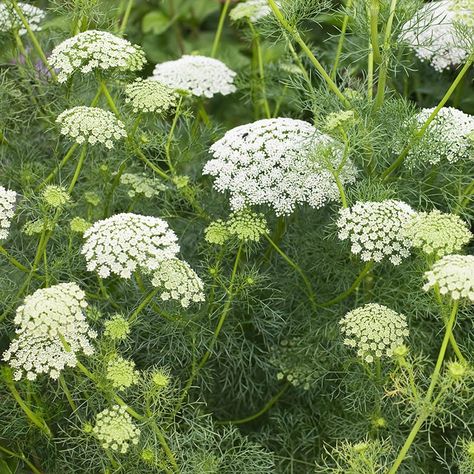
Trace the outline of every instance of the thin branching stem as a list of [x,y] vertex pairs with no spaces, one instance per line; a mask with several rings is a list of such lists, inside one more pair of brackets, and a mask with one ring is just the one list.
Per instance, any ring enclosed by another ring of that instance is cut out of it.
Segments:
[[214,58],[216,57],[221,40],[224,25],[227,15],[230,6],[231,0],[226,0],[222,8],[219,19],[218,26],[214,40],[211,52],[211,57]]

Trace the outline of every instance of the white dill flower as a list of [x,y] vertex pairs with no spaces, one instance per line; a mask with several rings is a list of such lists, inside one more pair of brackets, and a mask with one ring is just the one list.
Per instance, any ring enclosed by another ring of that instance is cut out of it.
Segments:
[[404,233],[408,239],[412,242],[413,247],[421,249],[424,253],[438,257],[458,252],[471,240],[472,235],[466,223],[458,216],[454,214],[443,213],[438,210],[434,210],[428,213],[424,212],[416,213],[408,220],[404,229]]
[[105,31],[90,30],[78,34],[64,41],[54,48],[49,58],[49,63],[58,70],[58,82],[65,82],[77,71],[86,74],[94,70],[107,71],[113,69],[117,69],[121,71],[140,71],[146,62],[144,53],[140,47],[132,44],[128,41]]
[[120,183],[130,188],[128,192],[129,197],[133,198],[139,195],[148,198],[152,198],[159,195],[162,191],[166,190],[166,186],[158,179],[152,178],[145,173],[138,174],[124,173],[120,179]]
[[435,263],[430,271],[425,272],[425,277],[427,281],[423,288],[426,291],[438,285],[440,294],[444,296],[448,295],[454,300],[467,299],[474,303],[474,256],[470,255],[446,255]]
[[0,239],[5,239],[8,237],[9,231],[11,225],[11,221],[14,215],[17,197],[17,193],[0,186]]
[[[315,158],[314,153],[321,147],[332,147],[337,143],[305,121],[285,118],[262,120],[235,128],[229,131],[209,149],[214,158],[208,161],[204,167],[203,173],[215,177],[214,186],[219,192],[230,192],[230,205],[236,212],[248,206],[266,204],[272,207],[277,215],[291,214],[297,204],[306,203],[315,208],[320,208],[329,201],[339,199],[339,191],[332,175],[322,161]],[[341,182],[347,184],[355,181],[355,169],[348,159],[340,174]],[[338,168],[341,158],[339,152],[334,152],[332,167]]]
[[111,383],[113,387],[118,390],[123,390],[132,386],[138,383],[140,374],[138,370],[135,369],[135,363],[118,356],[108,362],[106,372],[106,377]]
[[105,336],[113,340],[125,340],[131,332],[129,322],[120,314],[116,314],[109,319],[110,320],[105,321],[104,326],[105,327],[104,336]]
[[231,214],[227,223],[228,233],[237,237],[238,239],[246,242],[251,241],[258,242],[262,236],[269,233],[269,231],[266,220],[263,214],[259,213],[259,214],[248,210],[244,210]]
[[79,144],[86,143],[92,145],[99,143],[104,145],[109,149],[113,148],[114,142],[127,137],[124,124],[112,113],[96,107],[78,106],[71,109],[66,110],[59,115],[56,122],[61,125],[61,134],[69,137]]
[[14,370],[14,378],[19,381],[24,374],[30,380],[35,380],[39,374],[47,374],[54,379],[58,378],[61,372],[66,366],[74,368],[77,363],[77,355],[80,351],[86,355],[91,355],[93,351],[90,341],[98,335],[88,325],[84,311],[87,306],[85,299],[85,293],[74,283],[62,283],[48,288],[40,289],[25,298],[24,303],[17,309],[14,324],[19,327],[16,330],[17,338],[12,341],[3,358]]
[[219,219],[210,224],[205,230],[205,239],[208,243],[218,245],[222,245],[229,239],[230,235],[227,225],[227,223]]
[[[20,18],[11,6],[1,2],[0,7],[0,32],[9,32],[16,29],[20,35],[25,35],[27,32]],[[25,17],[32,31],[37,31],[41,30],[40,24],[46,15],[46,13],[41,9],[29,4],[22,2],[16,2]]]
[[104,410],[97,415],[95,425],[92,431],[97,438],[104,449],[109,449],[123,454],[126,453],[131,445],[137,445],[139,441],[140,431],[134,424],[130,415],[126,412],[125,408],[115,404],[112,408]]
[[170,229],[165,221],[159,218],[129,213],[122,213],[96,222],[84,233],[85,243],[81,251],[87,261],[87,270],[96,271],[102,279],[114,274],[124,278],[130,278],[133,272],[139,268],[145,271],[153,271],[157,269],[162,261],[172,259],[179,251],[176,234]]
[[177,300],[186,309],[190,304],[205,301],[205,296],[203,290],[203,282],[187,262],[176,258],[171,259],[160,262],[153,274],[152,279],[152,285],[161,289],[160,297],[163,301],[172,300]]
[[151,79],[156,80],[166,85],[174,90],[179,90],[186,91],[195,96],[211,98],[217,94],[227,95],[236,91],[234,80],[236,73],[230,69],[222,62],[216,59],[203,56],[197,56],[185,55],[177,60],[164,62],[156,65]]
[[156,80],[138,78],[132,83],[126,86],[125,91],[126,97],[125,101],[131,105],[135,113],[142,112],[149,112],[162,114],[177,106],[178,94],[172,89]]
[[404,234],[403,229],[408,221],[414,213],[413,209],[406,203],[396,200],[386,200],[381,202],[358,202],[349,208],[344,208],[339,211],[339,217],[336,224],[339,230],[338,236],[340,240],[350,239],[352,253],[359,255],[363,261],[372,261],[379,262],[386,258],[395,265],[399,265],[403,259],[409,256],[412,243]]
[[42,192],[42,197],[47,205],[53,208],[62,208],[71,201],[71,197],[65,188],[55,185],[47,185]]
[[248,20],[254,23],[269,15],[272,12],[268,4],[267,0],[247,0],[237,4],[230,12],[229,16],[232,21]]
[[404,344],[404,340],[409,334],[407,321],[405,316],[392,310],[385,306],[375,303],[371,303],[355,309],[347,313],[340,321],[341,331],[345,337],[344,344],[357,350],[357,355],[369,363],[373,362],[375,358],[392,357],[395,349]]

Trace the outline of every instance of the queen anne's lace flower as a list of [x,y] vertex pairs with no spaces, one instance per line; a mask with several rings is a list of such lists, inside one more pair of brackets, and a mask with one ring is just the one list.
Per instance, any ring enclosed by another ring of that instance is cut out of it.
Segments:
[[380,202],[358,202],[350,208],[341,209],[337,223],[339,230],[338,236],[340,240],[350,239],[352,253],[359,255],[363,261],[372,261],[379,262],[386,257],[395,265],[399,265],[402,259],[409,256],[411,244],[410,240],[404,235],[403,230],[407,222],[414,213],[413,209],[407,204],[401,201],[393,200],[387,200]]
[[67,204],[71,201],[71,197],[65,188],[55,185],[49,185],[44,188],[42,195],[43,199],[48,206],[55,208],[60,208]]
[[56,47],[54,49],[49,59],[50,64],[54,67],[59,70],[58,78],[59,82],[64,82],[70,78],[77,70],[85,74],[97,69],[104,70],[116,69],[124,71],[136,71],[141,70],[146,61],[145,56],[140,47],[133,45],[128,41],[105,31],[90,30],[78,34],[75,36],[64,41]]
[[150,79],[143,80],[142,78],[138,78],[136,81],[126,86],[125,91],[126,97],[126,102],[131,105],[135,113],[142,112],[164,113],[171,109],[175,108],[177,104],[178,94],[172,89],[156,80]]
[[139,372],[135,368],[135,363],[119,356],[114,358],[108,362],[106,374],[107,379],[111,382],[113,387],[118,390],[124,390],[139,382]]
[[394,311],[382,305],[371,303],[355,309],[347,313],[340,322],[341,330],[345,337],[344,344],[350,347],[357,349],[357,355],[369,363],[373,362],[374,358],[388,357],[392,357],[393,351],[404,343],[404,339],[409,335],[408,325],[405,316]]
[[468,299],[474,303],[474,256],[470,255],[447,255],[435,263],[430,271],[425,272],[425,277],[427,281],[423,288],[426,291],[438,284],[441,295],[449,295],[453,300]]
[[142,195],[147,198],[151,198],[159,195],[161,191],[166,190],[166,186],[159,180],[148,176],[144,173],[140,174],[124,173],[120,179],[121,184],[129,187],[128,195],[132,198],[136,197],[138,195]]
[[110,319],[104,323],[105,330],[104,333],[105,336],[113,340],[125,340],[130,333],[130,325],[128,321],[120,314],[116,314]]
[[[0,7],[0,32],[9,32],[15,29],[18,29],[18,34],[23,35],[27,33],[27,32],[20,18],[11,6],[1,2]],[[22,2],[18,2],[17,5],[25,17],[32,31],[37,31],[41,30],[40,23],[46,15],[44,11],[32,5]]]
[[93,145],[99,143],[103,144],[110,149],[114,147],[114,142],[127,136],[124,124],[112,113],[96,107],[78,106],[61,113],[55,121],[61,125],[61,134],[69,137],[79,144],[87,143]]
[[63,283],[48,288],[36,290],[32,295],[26,297],[23,304],[17,310],[14,322],[18,327],[16,331],[17,337],[3,355],[3,359],[15,370],[14,377],[18,381],[26,372],[26,377],[30,380],[35,380],[38,374],[47,374],[54,379],[58,378],[61,372],[66,366],[73,367],[77,364],[76,354],[80,352],[89,355],[94,352],[89,340],[96,337],[96,333],[88,325],[84,311],[87,306],[84,292],[74,283]]
[[216,94],[227,95],[236,91],[234,80],[236,73],[219,60],[203,56],[195,56],[185,55],[177,60],[164,62],[156,65],[152,78],[162,83],[175,90],[181,90],[186,91],[195,96],[212,98]]
[[422,249],[422,251],[429,255],[433,254],[437,257],[441,257],[448,254],[459,252],[472,238],[472,234],[467,225],[458,215],[443,213],[438,210],[434,210],[428,213],[422,212],[414,214],[408,221],[405,227],[404,232],[406,236],[412,243],[413,247]]
[[159,218],[129,213],[122,213],[97,222],[85,232],[84,237],[86,241],[81,251],[87,261],[87,270],[92,271],[97,271],[100,277],[105,278],[112,273],[124,278],[130,278],[133,272],[138,268],[148,271],[153,271],[157,269],[162,261],[174,258],[179,251],[176,234],[170,229],[165,221]]
[[140,431],[134,424],[130,415],[126,412],[125,408],[115,404],[111,409],[106,409],[99,413],[96,418],[96,423],[92,431],[99,441],[104,449],[110,449],[125,454],[131,445],[137,445],[139,441]]
[[237,4],[230,12],[229,17],[234,21],[244,20],[248,20],[254,23],[267,16],[272,12],[268,4],[267,0],[247,0]]
[[[266,204],[272,206],[277,215],[290,214],[297,203],[306,203],[318,209],[328,202],[339,198],[339,191],[332,175],[322,161],[311,155],[321,147],[335,146],[335,141],[320,132],[307,122],[286,118],[260,120],[253,123],[237,127],[227,132],[224,136],[209,149],[214,158],[206,163],[203,172],[216,177],[214,187],[221,192],[229,191],[231,207],[236,211],[248,206]],[[355,179],[355,169],[348,159],[339,176],[342,183],[352,183]],[[332,166],[337,168],[341,161],[340,153],[332,151],[333,157]]]
[[0,239],[4,239],[8,237],[10,227],[12,218],[14,214],[17,196],[16,192],[9,190],[0,185]]
[[236,236],[239,240],[246,241],[259,241],[262,236],[269,233],[269,231],[266,220],[263,214],[258,214],[248,210],[232,213],[227,222],[227,227],[230,235]]
[[165,301],[172,299],[180,301],[181,305],[186,308],[193,302],[201,302],[205,300],[203,289],[203,282],[190,266],[187,262],[175,258],[166,260],[161,262],[153,273],[152,282],[153,286],[161,289],[160,298]]

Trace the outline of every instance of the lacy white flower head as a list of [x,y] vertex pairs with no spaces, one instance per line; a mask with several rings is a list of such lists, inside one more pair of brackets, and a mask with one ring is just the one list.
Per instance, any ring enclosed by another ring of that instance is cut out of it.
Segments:
[[[230,192],[230,204],[236,211],[248,206],[266,204],[272,207],[277,215],[291,214],[297,204],[307,203],[314,208],[320,208],[329,201],[339,199],[339,192],[333,177],[321,161],[310,156],[322,148],[335,146],[334,140],[320,132],[307,122],[288,118],[263,119],[262,120],[235,128],[229,131],[211,147],[210,152],[214,157],[205,165],[203,173],[215,176],[214,186],[219,192]],[[340,178],[343,183],[352,183],[355,179],[355,169],[348,159],[340,174]],[[341,159],[339,151],[333,153],[333,164],[337,169]]]
[[138,78],[136,81],[126,86],[125,90],[126,98],[126,102],[131,105],[135,113],[142,112],[150,112],[162,114],[176,107],[178,98],[178,94],[172,89],[156,80]]
[[35,380],[38,374],[47,374],[54,379],[58,378],[61,372],[66,366],[73,367],[77,364],[77,353],[82,352],[86,355],[93,354],[93,348],[89,340],[96,337],[96,333],[88,325],[84,311],[87,306],[84,292],[74,283],[62,283],[51,287],[38,290],[26,297],[23,304],[17,310],[14,322],[18,327],[16,331],[17,337],[2,357],[15,370],[14,377],[18,381],[26,372],[26,377],[30,380]]
[[424,253],[438,257],[458,252],[471,240],[472,235],[466,223],[458,216],[454,214],[443,213],[438,210],[434,210],[428,213],[424,212],[416,213],[408,220],[404,229],[404,234],[412,243],[413,247],[421,249]]
[[244,20],[248,20],[254,23],[267,16],[271,13],[271,9],[268,4],[267,0],[246,0],[239,3],[230,11],[229,17],[234,21]]
[[153,271],[157,269],[161,262],[175,257],[179,250],[176,234],[170,229],[165,221],[159,218],[129,213],[122,213],[103,220],[98,221],[84,233],[85,243],[81,251],[87,261],[87,270],[92,271],[97,271],[99,276],[103,278],[115,274],[123,278],[130,278],[133,272],[139,268],[145,271]]
[[128,192],[129,197],[133,198],[139,195],[141,195],[147,198],[151,198],[159,195],[162,191],[166,190],[166,187],[161,180],[150,177],[144,173],[141,174],[125,173],[120,177],[120,183],[130,188]]
[[228,234],[233,235],[243,242],[251,241],[258,242],[262,236],[269,233],[269,231],[266,220],[263,214],[258,214],[249,210],[245,210],[237,212],[231,214],[227,222]]
[[53,51],[49,59],[49,63],[58,70],[58,82],[65,82],[77,71],[86,74],[94,70],[100,70],[105,71],[113,69],[124,71],[140,71],[146,62],[144,53],[139,46],[133,45],[128,41],[105,31],[90,30],[81,33],[60,43]]
[[[450,163],[455,163],[461,160],[474,160],[474,141],[468,137],[474,132],[474,117],[452,107],[445,107],[440,110],[438,114],[428,127],[427,131],[419,142],[414,145],[407,157],[407,162],[409,165],[429,163],[433,165],[438,164],[442,159],[446,160]],[[422,127],[435,108],[424,109],[415,116],[417,127]]]
[[109,449],[123,454],[126,453],[131,445],[137,445],[139,441],[140,431],[134,424],[130,415],[126,412],[125,408],[115,404],[111,409],[106,409],[99,413],[96,418],[96,423],[92,431],[99,441],[104,449]]
[[447,255],[435,263],[430,271],[425,272],[425,277],[427,281],[423,288],[426,291],[438,285],[440,294],[444,296],[449,296],[454,300],[467,299],[474,303],[474,256],[470,255]]
[[78,106],[71,109],[66,110],[59,115],[56,122],[61,125],[61,134],[72,138],[76,143],[81,144],[86,143],[92,145],[99,143],[104,145],[109,149],[114,148],[114,142],[126,137],[125,125],[112,113],[96,107]]
[[385,306],[375,303],[371,303],[355,309],[347,313],[340,321],[341,331],[345,337],[344,344],[357,350],[357,355],[369,363],[373,362],[375,358],[392,357],[394,350],[403,344],[405,339],[409,334],[407,321],[405,316],[394,311]]
[[234,80],[236,73],[230,69],[222,62],[216,59],[203,56],[197,56],[185,55],[177,60],[164,62],[156,65],[152,78],[162,83],[175,90],[179,90],[186,91],[195,96],[211,98],[217,94],[227,95],[236,91]]
[[474,12],[471,5],[471,10],[459,9],[452,0],[442,0],[427,3],[422,7],[415,17],[404,25],[400,39],[410,45],[421,60],[429,62],[439,72],[464,63],[470,53],[463,45],[456,28],[456,23],[470,25],[466,18],[472,17]]
[[[6,3],[0,3],[0,32],[9,32],[18,28],[18,32],[21,36],[27,33],[27,32],[20,18],[11,5],[7,5]],[[46,14],[44,11],[32,5],[22,2],[18,2],[17,5],[25,17],[32,31],[37,31],[41,30],[40,24]]]
[[350,239],[352,253],[359,255],[363,261],[372,261],[379,262],[386,258],[395,265],[399,265],[404,258],[410,255],[411,242],[403,233],[403,229],[410,218],[414,213],[413,209],[406,203],[396,200],[386,200],[381,202],[358,202],[349,208],[344,208],[339,211],[339,217],[336,224],[339,229],[338,236],[340,240]]
[[106,377],[111,383],[113,387],[118,390],[123,390],[132,386],[138,383],[140,373],[135,368],[135,362],[127,360],[119,356],[117,356],[109,361],[107,365]]
[[17,197],[17,193],[0,186],[0,239],[4,239],[8,237],[11,221],[14,215]]
[[152,278],[152,285],[161,289],[160,297],[163,301],[172,300],[177,300],[186,309],[190,304],[204,301],[203,282],[196,273],[189,265],[188,263],[176,258],[162,261],[154,272]]

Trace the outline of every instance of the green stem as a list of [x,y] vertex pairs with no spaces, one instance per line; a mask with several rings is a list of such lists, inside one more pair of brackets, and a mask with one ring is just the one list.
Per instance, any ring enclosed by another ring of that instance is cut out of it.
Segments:
[[120,113],[110,93],[105,81],[101,79],[100,84],[100,88],[105,97],[110,108],[117,118],[120,118]]
[[[334,80],[336,79],[337,72],[342,52],[346,33],[349,20],[349,15],[345,14],[343,18],[338,44],[336,52],[335,60],[331,72],[331,79]],[[352,0],[347,0],[346,9],[350,9],[352,6]]]
[[77,406],[73,399],[73,398],[68,388],[65,380],[63,375],[61,374],[59,377],[59,381],[64,393],[73,412],[77,411]]
[[118,186],[120,182],[121,177],[126,169],[127,165],[127,157],[121,164],[115,176],[110,189],[106,197],[106,200],[104,208],[104,212],[103,217],[105,218],[109,217],[110,212],[110,208],[115,190]]
[[34,474],[43,474],[40,470],[25,457],[23,453],[17,453],[6,448],[0,445],[0,451],[4,452],[10,456],[18,458],[28,466]]
[[454,213],[456,214],[460,213],[464,207],[466,207],[474,194],[474,179],[465,189],[461,194],[460,198],[460,202],[455,206]]
[[374,62],[373,49],[371,45],[369,45],[368,63],[367,82],[367,90],[368,100],[372,100],[373,96],[374,80]]
[[165,153],[168,165],[171,172],[173,176],[176,174],[175,169],[172,163],[171,156],[171,147],[173,140],[175,131],[180,114],[183,100],[184,96],[181,96],[179,100],[173,120],[168,136],[167,141],[165,145]]
[[61,161],[49,175],[37,186],[36,191],[40,190],[55,178],[55,177],[58,173],[67,163],[79,145],[75,142],[69,149],[62,159]]
[[87,145],[83,145],[81,151],[74,175],[68,189],[68,193],[71,194],[80,175],[86,156],[87,149]]
[[121,37],[124,33],[128,23],[130,15],[134,2],[134,0],[128,0],[127,6],[120,26],[119,30],[119,34]]
[[128,319],[129,324],[133,324],[138,317],[139,315],[150,302],[157,293],[160,290],[157,288],[153,288],[145,297],[137,308],[131,315]]
[[26,273],[30,273],[30,270],[13,257],[8,252],[4,247],[0,245],[0,254],[2,254],[6,257],[9,262],[10,263],[20,270]]
[[219,19],[218,26],[214,40],[211,53],[211,58],[215,58],[218,50],[223,30],[223,28],[227,14],[231,1],[232,0],[226,0],[223,6]]
[[382,59],[380,52],[378,37],[378,21],[380,9],[379,0],[370,0],[369,10],[370,30],[370,40],[372,48],[374,60],[377,64],[381,63]]

